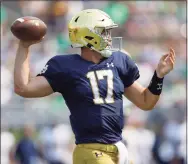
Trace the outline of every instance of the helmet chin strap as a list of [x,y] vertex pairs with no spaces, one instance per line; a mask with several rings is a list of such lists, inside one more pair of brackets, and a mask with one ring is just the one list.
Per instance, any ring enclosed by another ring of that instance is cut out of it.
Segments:
[[111,50],[113,49],[109,50],[111,49],[107,49],[100,51],[96,50],[94,47],[90,47],[78,45],[71,45],[72,48],[77,48],[86,47],[93,51],[95,51],[101,54],[101,56],[105,57],[106,58],[110,57],[114,51],[118,51],[116,50]]
[[[112,55],[113,51],[113,50],[107,49],[105,49],[101,51],[96,50],[94,47],[91,47],[90,49],[95,51],[101,54],[101,56],[105,57],[106,58],[110,57]],[[115,51],[116,50],[114,50],[114,51]]]
[[111,50],[104,50],[100,51],[100,53],[103,57],[107,58],[111,56],[113,51]]

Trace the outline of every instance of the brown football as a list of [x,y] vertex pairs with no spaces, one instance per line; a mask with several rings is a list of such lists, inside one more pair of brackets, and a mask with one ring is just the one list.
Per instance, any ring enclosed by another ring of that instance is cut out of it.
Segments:
[[45,35],[47,31],[47,27],[45,23],[41,20],[39,18],[28,16],[24,17],[22,17],[15,20],[11,26],[11,31],[15,37],[16,36],[19,39],[25,41],[37,41],[43,38]]

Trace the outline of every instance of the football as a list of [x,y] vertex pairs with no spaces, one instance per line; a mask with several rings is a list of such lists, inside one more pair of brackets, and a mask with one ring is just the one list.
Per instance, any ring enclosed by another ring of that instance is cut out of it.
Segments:
[[45,23],[41,20],[40,19],[35,17],[28,16],[26,17],[22,17],[15,20],[11,26],[11,32],[12,32],[14,36],[23,41],[37,41],[43,38],[45,35],[47,31],[47,27]]

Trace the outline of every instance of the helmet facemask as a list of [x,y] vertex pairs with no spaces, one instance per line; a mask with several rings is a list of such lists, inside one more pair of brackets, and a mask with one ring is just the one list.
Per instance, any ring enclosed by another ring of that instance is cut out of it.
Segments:
[[[121,50],[122,42],[122,37],[112,37],[111,32],[113,28],[107,28],[107,29],[105,28],[97,27],[94,29],[96,34],[100,37],[100,49],[97,50],[93,47],[89,47],[92,49],[100,53],[103,57],[107,57],[111,56],[113,51],[116,51]],[[117,44],[114,44],[115,43]]]
[[100,44],[102,50],[104,46],[105,47],[108,49],[111,49],[112,45],[111,30],[112,29],[99,28],[94,29],[97,31],[99,31],[99,33],[96,33],[102,38],[101,41],[101,46]]

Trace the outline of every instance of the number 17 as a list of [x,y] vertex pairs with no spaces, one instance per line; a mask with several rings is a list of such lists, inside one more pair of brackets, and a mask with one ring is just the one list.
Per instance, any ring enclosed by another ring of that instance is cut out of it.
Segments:
[[[96,76],[94,71],[90,72],[87,74],[87,78],[89,78],[93,94],[94,98],[93,100],[95,104],[114,103],[113,90],[113,74],[112,70],[98,70],[100,71],[96,71]],[[100,96],[98,83],[97,80],[101,80],[105,78],[103,77],[106,76],[107,78],[107,97],[104,99]]]

